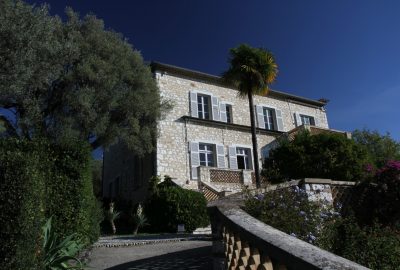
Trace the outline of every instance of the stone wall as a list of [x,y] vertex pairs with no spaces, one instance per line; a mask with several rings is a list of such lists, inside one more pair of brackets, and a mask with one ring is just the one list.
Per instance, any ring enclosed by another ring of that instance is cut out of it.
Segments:
[[[190,116],[189,95],[190,91],[198,91],[218,97],[221,102],[226,102],[232,105],[232,116],[234,124],[250,126],[250,119],[247,99],[238,98],[236,90],[200,81],[159,72],[156,72],[156,77],[162,98],[171,101],[174,107],[159,124],[159,136],[157,140],[157,175],[168,175],[176,179],[179,184],[184,185],[190,183],[191,175],[189,148],[188,142],[194,141],[217,144],[223,144],[225,148],[225,164],[228,165],[228,146],[235,145],[252,148],[251,133],[246,130],[239,130],[225,126],[217,126],[210,121],[210,124],[202,123],[181,118],[184,116]],[[269,97],[255,96],[255,105],[263,105],[282,110],[284,131],[288,131],[295,128],[295,121],[293,113],[297,112],[315,117],[321,127],[328,128],[328,123],[324,109],[313,106],[308,106],[286,100]],[[259,158],[261,162],[261,148],[275,140],[279,133],[271,134],[258,134]]]

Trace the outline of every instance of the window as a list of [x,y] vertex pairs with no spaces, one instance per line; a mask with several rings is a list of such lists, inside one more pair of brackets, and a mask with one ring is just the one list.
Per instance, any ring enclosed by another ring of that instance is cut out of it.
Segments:
[[309,116],[300,114],[301,123],[304,125],[308,125],[315,126],[315,122],[314,117]]
[[225,122],[229,123],[233,123],[232,118],[232,106],[228,104],[225,104],[226,108],[226,113],[227,121]]
[[249,148],[236,148],[236,152],[238,169],[243,169],[247,170],[252,169],[251,162],[251,152]]
[[198,118],[205,119],[210,119],[210,97],[205,95],[197,95],[198,116]]
[[204,144],[200,143],[199,146],[199,151],[200,165],[203,166],[215,167],[214,148],[215,146],[211,144]]
[[265,129],[270,130],[275,130],[274,117],[275,113],[273,109],[268,108],[264,107],[263,110],[263,114],[265,126]]

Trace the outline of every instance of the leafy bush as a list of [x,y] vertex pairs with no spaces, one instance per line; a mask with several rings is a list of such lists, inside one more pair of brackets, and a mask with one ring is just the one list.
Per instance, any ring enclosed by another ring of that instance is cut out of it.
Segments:
[[206,226],[209,224],[209,220],[206,208],[207,204],[206,200],[202,194],[198,192],[184,189],[176,186],[165,185],[157,190],[147,202],[144,208],[146,216],[151,227],[150,230],[154,232],[176,232],[178,224],[184,224],[186,232],[191,232],[197,228]]
[[316,244],[320,247],[370,268],[373,269],[385,270],[398,269],[400,262],[400,231],[382,226],[375,222],[370,226],[362,227],[358,225],[354,217],[347,217],[349,218],[338,219],[325,226]]
[[353,141],[339,134],[322,133],[317,135],[312,135],[306,131],[296,135],[293,141],[285,139],[280,140],[279,145],[276,149],[271,150],[269,157],[265,161],[262,173],[270,182],[281,182],[290,179],[297,179],[309,177],[354,181],[359,179],[364,176],[364,167],[368,162],[368,156],[364,148]]
[[356,186],[355,191],[353,194],[353,203],[346,206],[346,212],[354,213],[358,223],[363,226],[367,225],[370,226],[375,221],[382,225],[400,228],[400,161],[388,161],[384,167],[376,172],[374,176]]
[[356,130],[352,133],[352,137],[355,142],[360,145],[364,146],[368,153],[372,163],[376,168],[380,168],[384,166],[388,161],[393,160],[400,160],[400,143],[391,138],[389,133],[382,135],[377,131],[372,131],[365,129],[361,130]]
[[[82,264],[76,256],[78,253],[84,246],[79,239],[76,234],[72,234],[68,236],[64,239],[60,239],[60,238],[54,230],[52,226],[52,218],[49,218],[46,223],[43,227],[43,265],[46,270],[53,270],[82,269]],[[77,265],[71,264],[71,261],[76,264]]]
[[44,197],[45,179],[44,175],[40,169],[41,163],[41,157],[36,150],[38,145],[30,142],[13,139],[0,139],[0,225],[0,256],[3,269],[39,269],[40,259],[38,256],[41,247],[39,240],[41,233],[41,227],[44,222],[45,207],[43,197]]
[[308,242],[313,243],[319,235],[324,220],[329,219],[338,214],[322,202],[313,202],[308,200],[307,195],[305,191],[296,186],[268,192],[265,194],[260,194],[253,197],[249,196],[246,200],[244,210],[254,217],[275,228]]

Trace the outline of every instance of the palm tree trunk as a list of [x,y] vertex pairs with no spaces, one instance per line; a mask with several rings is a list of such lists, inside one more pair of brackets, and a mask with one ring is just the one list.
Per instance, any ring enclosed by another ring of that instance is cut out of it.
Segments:
[[251,129],[252,135],[253,155],[253,161],[256,180],[256,187],[259,188],[261,187],[260,176],[259,168],[258,155],[258,147],[256,134],[255,115],[254,113],[253,96],[251,92],[252,91],[248,91],[249,107],[250,111]]

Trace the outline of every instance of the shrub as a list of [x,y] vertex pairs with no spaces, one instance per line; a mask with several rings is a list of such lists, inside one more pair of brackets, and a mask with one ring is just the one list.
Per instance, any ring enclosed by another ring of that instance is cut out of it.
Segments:
[[346,218],[337,220],[325,226],[321,235],[317,242],[317,245],[340,256],[342,256],[372,269],[386,270],[393,269],[398,269],[400,262],[400,231],[385,227],[375,222],[370,226],[362,227],[358,225],[355,218],[350,216]]
[[260,194],[253,197],[249,196],[245,202],[244,210],[256,218],[273,227],[305,241],[313,243],[319,235],[323,221],[330,218],[334,215],[339,215],[322,202],[310,202],[305,191],[296,186],[269,192],[265,194]]
[[151,226],[150,230],[154,232],[176,232],[178,224],[184,224],[186,232],[191,232],[197,228],[206,226],[209,224],[209,220],[206,208],[207,204],[206,200],[202,194],[198,192],[184,189],[174,186],[165,185],[165,186],[158,189],[147,202],[144,208],[148,222]]
[[43,198],[44,196],[44,175],[40,169],[41,163],[41,156],[37,153],[38,144],[14,139],[0,139],[0,190],[0,253],[2,269],[39,269],[40,261],[39,254],[41,246],[39,239],[41,234],[41,227],[44,222],[45,207]]
[[352,213],[354,213],[358,223],[363,226],[370,225],[375,221],[382,225],[400,228],[400,161],[388,161],[384,167],[376,172],[374,176],[356,186],[355,190],[353,193],[353,203],[348,205],[346,211]]
[[278,147],[270,151],[270,156],[265,161],[262,173],[270,182],[280,182],[291,179],[297,179],[309,177],[324,178],[353,181],[358,180],[364,176],[364,167],[368,160],[368,156],[364,148],[353,141],[339,134],[322,133],[317,135],[312,135],[306,131],[296,135],[293,141],[285,139],[280,140]]

